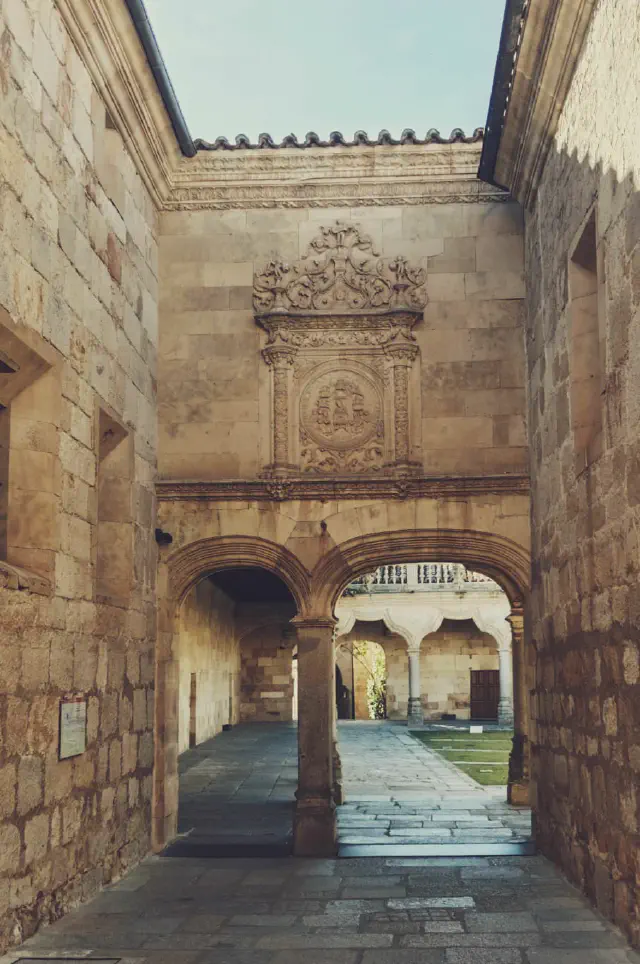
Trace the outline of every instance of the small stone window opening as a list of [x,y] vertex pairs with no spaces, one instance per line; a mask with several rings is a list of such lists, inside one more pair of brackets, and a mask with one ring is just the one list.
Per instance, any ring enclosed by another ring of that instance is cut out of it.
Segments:
[[[21,340],[8,314],[0,307],[0,558],[5,576],[11,570],[10,585],[23,585],[22,580],[27,574],[39,576],[48,581],[53,577],[58,494],[54,491],[55,477],[55,445],[58,421],[59,388],[53,354],[36,335],[29,336],[29,342]],[[44,581],[29,582],[30,588],[45,591]],[[44,347],[45,356],[39,352]]]
[[602,398],[604,367],[605,343],[602,303],[603,284],[602,253],[598,248],[596,213],[594,208],[582,229],[569,260],[570,358],[570,399],[576,470],[578,475],[602,453]]
[[126,429],[109,413],[100,408],[99,412],[98,443],[97,515],[96,558],[95,563],[97,599],[123,608],[128,605],[132,589],[134,542],[133,509],[132,500],[133,455],[132,438]]

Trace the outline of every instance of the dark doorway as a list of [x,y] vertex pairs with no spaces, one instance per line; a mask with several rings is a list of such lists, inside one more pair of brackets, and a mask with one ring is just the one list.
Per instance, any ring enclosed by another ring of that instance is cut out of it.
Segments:
[[498,716],[498,706],[500,693],[499,676],[499,670],[471,670],[470,697],[470,715],[472,720],[495,720]]
[[196,746],[197,742],[197,678],[196,673],[191,673],[190,680],[189,711],[189,747],[192,748]]
[[347,686],[344,685],[342,674],[340,668],[336,665],[335,669],[336,679],[336,706],[338,719],[353,719],[353,705],[352,693]]

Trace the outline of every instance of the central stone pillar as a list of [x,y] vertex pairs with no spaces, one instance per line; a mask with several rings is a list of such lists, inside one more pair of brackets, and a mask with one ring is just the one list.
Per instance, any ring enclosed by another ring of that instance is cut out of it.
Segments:
[[499,662],[499,674],[500,696],[498,707],[498,723],[505,728],[512,728],[514,721],[513,692],[513,670],[512,645],[505,640],[499,642],[498,652]]
[[512,640],[514,695],[514,733],[512,749],[509,761],[508,792],[508,800],[511,804],[524,806],[529,805],[530,754],[529,739],[529,706],[526,673],[524,625],[524,613],[521,607],[514,607],[507,619],[512,628]]
[[296,628],[298,640],[298,784],[294,826],[294,853],[299,856],[335,856],[337,849],[337,838],[333,771],[335,698],[333,637],[335,621],[328,618],[306,618],[298,617],[291,621]]
[[423,725],[424,719],[421,697],[421,676],[420,653],[420,644],[408,647],[409,680],[408,721],[408,726]]

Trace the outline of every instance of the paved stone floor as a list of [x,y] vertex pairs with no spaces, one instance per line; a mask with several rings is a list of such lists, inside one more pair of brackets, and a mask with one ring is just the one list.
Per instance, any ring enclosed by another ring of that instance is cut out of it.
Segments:
[[619,932],[596,915],[543,857],[452,859],[417,858],[304,860],[297,858],[207,859],[154,857],[147,860],[120,882],[0,960],[0,964],[8,964],[24,957],[39,961],[62,956],[77,962],[98,959],[127,964],[632,964],[640,964],[640,956],[630,951]]
[[180,788],[178,832],[182,835],[166,852],[172,856],[231,856],[241,853],[245,855],[286,855],[291,849],[294,796],[297,783],[297,724],[264,723],[239,725],[181,755],[179,762]]
[[455,853],[463,850],[466,854],[522,852],[531,838],[531,815],[528,809],[508,807],[505,787],[483,787],[409,734],[402,724],[358,721],[339,723],[339,736],[345,803],[339,810],[340,854],[374,854],[381,846],[392,847],[399,854],[409,851],[415,854]]
[[[340,853],[348,856],[372,854],[382,846],[400,854],[412,854],[457,853],[462,847],[464,854],[519,852],[530,836],[530,813],[506,806],[504,788],[484,788],[415,739],[400,722],[341,722],[338,729],[346,804],[339,809]],[[179,839],[166,850],[168,856],[283,856],[291,852],[293,807],[297,776],[296,724],[242,724],[184,753],[180,759]]]

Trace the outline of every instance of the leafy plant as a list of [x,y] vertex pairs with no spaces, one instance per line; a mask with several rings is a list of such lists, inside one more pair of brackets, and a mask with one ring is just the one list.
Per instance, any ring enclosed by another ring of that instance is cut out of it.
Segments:
[[387,680],[386,671],[386,661],[383,653],[379,652],[374,656],[373,665],[367,680],[367,702],[370,719],[378,720],[385,719],[387,710],[386,703]]

